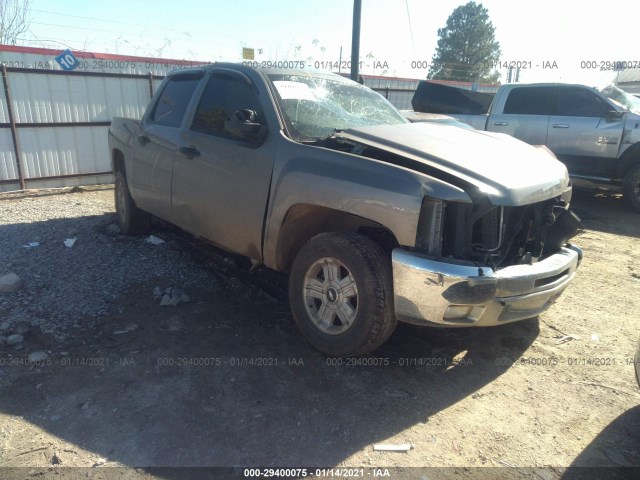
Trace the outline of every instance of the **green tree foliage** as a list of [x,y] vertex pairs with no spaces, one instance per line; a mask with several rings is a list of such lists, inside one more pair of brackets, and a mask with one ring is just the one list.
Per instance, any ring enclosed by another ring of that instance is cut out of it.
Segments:
[[498,60],[501,52],[499,44],[495,39],[495,29],[490,20],[488,10],[480,4],[471,1],[466,4],[456,8],[448,18],[445,27],[437,30],[439,38],[435,54],[432,58],[432,66],[428,75],[428,79],[452,80],[476,82],[496,82],[500,75],[497,71],[492,72],[492,64]]

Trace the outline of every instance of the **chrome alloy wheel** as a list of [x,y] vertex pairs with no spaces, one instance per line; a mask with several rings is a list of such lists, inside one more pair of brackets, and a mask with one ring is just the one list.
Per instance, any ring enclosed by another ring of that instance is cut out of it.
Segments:
[[304,281],[304,302],[308,314],[318,329],[327,334],[336,335],[344,333],[352,326],[358,311],[358,290],[355,279],[346,266],[336,258],[327,257],[318,259],[307,271]]

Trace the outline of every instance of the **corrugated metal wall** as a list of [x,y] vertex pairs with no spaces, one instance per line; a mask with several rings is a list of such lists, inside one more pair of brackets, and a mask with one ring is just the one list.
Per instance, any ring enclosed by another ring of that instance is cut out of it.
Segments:
[[[0,62],[5,66],[12,103],[14,120],[20,149],[22,172],[26,188],[43,188],[112,182],[107,136],[109,122],[115,116],[140,119],[150,99],[150,80],[154,91],[168,71],[181,65],[160,60],[139,62],[78,57],[81,65],[71,73],[63,72],[58,64],[53,61],[54,54],[46,52],[30,53],[7,51],[0,45]],[[0,146],[0,192],[20,189],[19,174],[11,132],[6,93],[3,84],[0,88]]]
[[[16,124],[109,122],[114,115],[140,119],[149,100],[149,85],[146,79],[82,77],[25,73],[9,73],[8,77],[13,103],[14,120]],[[106,172],[110,170],[107,142],[108,126],[51,126],[44,127],[18,127],[18,133],[22,156],[23,174],[25,179],[44,177]],[[0,173],[0,180],[18,179],[9,128],[3,128],[0,158],[5,158],[5,168]],[[7,107],[2,103],[3,122],[8,122]],[[38,189],[38,183],[31,181],[28,186]]]
[[[16,167],[16,163],[11,132],[8,128],[0,128],[0,180],[7,179],[18,179],[18,173]],[[8,123],[8,113],[6,107],[6,96],[3,88],[0,88],[0,123]],[[2,191],[2,184],[0,184],[0,191]]]
[[411,101],[420,80],[382,77],[364,76],[363,79],[365,85],[383,95],[393,105],[400,110],[411,109]]

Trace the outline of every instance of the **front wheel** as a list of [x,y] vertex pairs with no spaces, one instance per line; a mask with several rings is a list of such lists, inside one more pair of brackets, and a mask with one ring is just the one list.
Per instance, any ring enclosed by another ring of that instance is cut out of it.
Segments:
[[150,214],[141,210],[136,206],[133,199],[130,194],[127,182],[126,177],[122,171],[115,172],[115,205],[118,225],[122,232],[126,234],[137,234],[146,232],[150,225]]
[[636,165],[625,177],[623,183],[623,197],[629,207],[640,213],[640,165]]
[[392,269],[390,259],[376,243],[361,235],[346,233],[323,233],[312,238],[296,256],[289,278],[289,295],[293,317],[302,334],[311,345],[325,354],[338,356],[366,354],[378,348],[391,335],[397,323],[393,309]]

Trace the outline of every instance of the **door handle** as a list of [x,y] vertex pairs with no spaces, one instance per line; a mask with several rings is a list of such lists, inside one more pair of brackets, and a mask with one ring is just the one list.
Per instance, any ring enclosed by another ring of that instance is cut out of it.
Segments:
[[553,128],[569,128],[569,125],[567,124],[553,124]]
[[508,124],[508,122],[494,122],[494,125],[497,126],[507,126]]
[[138,135],[137,139],[141,145],[144,145],[150,142],[150,140],[148,136],[144,135]]
[[200,152],[193,146],[183,146],[178,149],[178,153],[188,159],[192,159],[200,155]]

